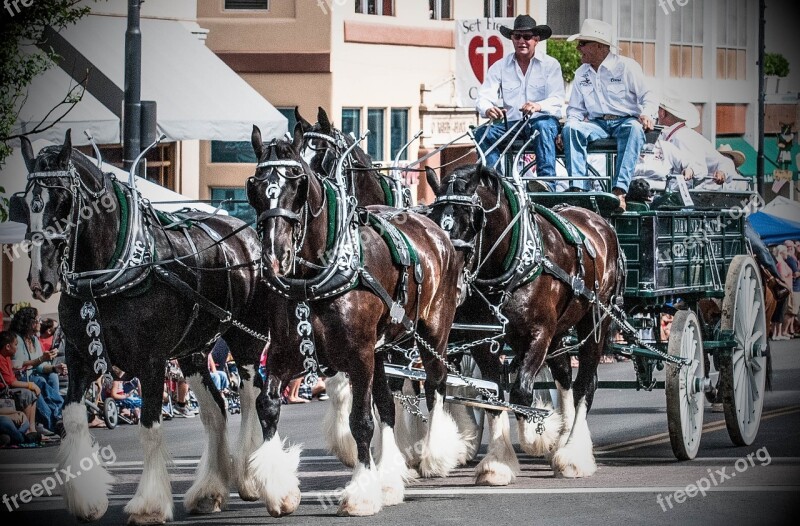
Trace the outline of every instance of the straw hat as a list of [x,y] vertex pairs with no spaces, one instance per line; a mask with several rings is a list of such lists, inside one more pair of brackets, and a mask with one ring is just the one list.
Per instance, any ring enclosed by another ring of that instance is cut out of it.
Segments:
[[674,92],[668,91],[661,96],[660,106],[679,120],[685,121],[688,128],[696,128],[700,123],[700,117],[699,112],[693,104],[685,100]]
[[579,33],[568,37],[567,41],[572,41],[576,40],[598,42],[605,45],[614,46],[614,31],[612,26],[604,21],[586,18],[583,22]]
[[718,152],[730,158],[734,162],[734,166],[737,168],[744,164],[746,159],[744,153],[738,150],[733,150],[729,144],[723,144],[718,148]]

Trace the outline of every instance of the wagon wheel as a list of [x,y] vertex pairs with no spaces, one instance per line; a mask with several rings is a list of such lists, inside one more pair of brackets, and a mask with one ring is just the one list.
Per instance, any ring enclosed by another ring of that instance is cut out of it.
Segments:
[[87,422],[90,423],[94,420],[95,416],[95,411],[88,405],[94,403],[97,399],[97,387],[95,383],[92,383],[87,389],[84,394],[84,403],[86,407],[87,417]]
[[672,324],[668,346],[669,355],[691,360],[690,364],[682,367],[671,364],[667,364],[666,387],[668,426],[671,445],[676,457],[681,460],[691,460],[696,456],[699,446],[702,432],[704,409],[704,362],[702,338],[698,318],[692,310],[681,310],[675,314]]
[[104,402],[103,417],[107,427],[109,430],[113,429],[117,426],[118,422],[118,409],[116,403],[109,399]]
[[736,346],[730,354],[719,354],[720,385],[726,424],[730,438],[738,447],[752,444],[758,432],[763,405],[767,368],[765,352],[767,345],[766,323],[763,291],[758,267],[750,256],[738,255],[733,260],[727,273],[725,295],[722,309],[721,330],[732,331]]
[[[471,442],[476,456],[481,445],[485,422],[485,410],[482,408],[467,406],[471,411],[476,423],[477,431],[476,435]],[[480,370],[476,362],[472,356],[468,354],[464,354],[461,360],[461,371],[463,375],[469,378],[482,379]],[[478,392],[468,387],[466,397],[477,398],[481,396]]]

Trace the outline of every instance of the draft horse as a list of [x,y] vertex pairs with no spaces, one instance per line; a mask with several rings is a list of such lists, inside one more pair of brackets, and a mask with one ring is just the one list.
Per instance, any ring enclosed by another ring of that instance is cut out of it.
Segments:
[[[281,407],[280,390],[301,371],[311,372],[321,365],[349,375],[352,388],[352,406],[348,422],[358,453],[351,482],[345,488],[338,511],[339,515],[373,515],[384,506],[402,503],[407,470],[394,436],[395,408],[377,347],[404,336],[410,328],[430,347],[420,349],[426,372],[426,401],[430,412],[430,430],[424,443],[425,461],[431,470],[449,469],[462,444],[456,425],[443,408],[446,374],[443,358],[455,309],[461,261],[446,234],[425,216],[378,206],[355,213],[348,205],[342,187],[314,173],[301,156],[303,137],[300,125],[295,128],[293,141],[284,140],[263,144],[258,127],[253,128],[252,143],[259,165],[246,185],[248,200],[258,214],[258,231],[261,238],[265,279],[272,289],[270,327],[272,341],[267,362],[267,380],[257,401],[260,418],[266,423],[265,443],[254,458],[264,482],[267,504],[272,515],[285,515],[296,510],[300,499],[297,475],[298,447],[284,449],[277,430]],[[369,448],[375,428],[372,416],[373,398],[380,414],[377,468]],[[399,263],[391,251],[415,252],[417,262]],[[392,240],[382,238],[384,231]]]
[[[608,305],[621,290],[624,264],[615,232],[601,216],[583,208],[564,206],[557,209],[557,217],[546,218],[547,210],[534,213],[525,199],[516,199],[511,185],[496,171],[479,164],[457,168],[441,185],[433,170],[427,170],[427,178],[436,195],[429,217],[447,229],[456,246],[467,253],[467,268],[472,274],[472,287],[476,292],[458,309],[457,320],[475,323],[498,323],[483,298],[497,306],[508,320],[504,340],[513,350],[519,374],[511,393],[511,403],[532,406],[532,386],[537,372],[547,359],[559,392],[561,414],[554,413],[544,421],[544,433],[536,434],[536,427],[518,415],[519,442],[526,452],[536,455],[549,454],[555,474],[570,477],[591,476],[596,469],[586,415],[591,406],[595,387],[595,373],[602,354],[611,319],[598,312],[596,301]],[[476,468],[476,483],[490,485],[506,485],[514,480],[519,465],[509,439],[509,423],[505,412],[488,411],[490,441],[487,454]],[[472,354],[485,379],[500,382],[500,363],[487,344],[473,349]],[[562,338],[574,326],[580,344],[578,374],[573,384],[569,353],[547,358],[561,346]],[[576,228],[571,237],[583,239],[579,242],[568,242],[564,219]],[[523,246],[521,230],[527,222],[532,235],[526,240],[531,246]]]
[[[190,513],[218,512],[227,501],[231,479],[235,477],[242,497],[250,501],[258,497],[254,479],[247,471],[249,454],[260,445],[261,430],[254,415],[253,367],[246,367],[243,407],[242,432],[235,465],[236,473],[232,473],[225,429],[226,414],[222,398],[210,379],[205,360],[195,353],[206,353],[220,334],[224,334],[238,363],[256,364],[264,342],[230,325],[232,319],[265,334],[264,316],[251,307],[262,303],[257,266],[261,256],[257,233],[236,218],[189,211],[174,217],[158,214],[132,190],[101,171],[92,160],[72,148],[69,130],[62,146],[45,147],[36,158],[29,140],[22,139],[22,151],[29,173],[25,196],[15,195],[12,206],[27,224],[27,235],[31,242],[29,286],[35,298],[46,301],[60,286],[59,318],[67,341],[66,356],[70,381],[63,413],[66,432],[58,454],[59,467],[74,470],[98,448],[89,433],[83,396],[88,386],[114,365],[141,380],[143,403],[139,433],[144,452],[143,474],[134,496],[125,508],[132,524],[162,523],[173,518],[173,503],[167,466],[168,454],[159,424],[166,360],[177,357],[202,407],[201,417],[208,437],[193,485],[186,494],[184,505]],[[111,475],[98,464],[65,484],[64,495],[68,510],[84,522],[100,519],[107,510]]]

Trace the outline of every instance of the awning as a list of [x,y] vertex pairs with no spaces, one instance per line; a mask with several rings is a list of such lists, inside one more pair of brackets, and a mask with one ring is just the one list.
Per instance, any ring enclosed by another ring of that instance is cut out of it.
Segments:
[[763,212],[759,212],[749,216],[748,219],[763,241],[767,244],[776,244],[781,243],[789,239],[793,240],[800,239],[800,222],[795,222],[772,216]]
[[795,201],[781,196],[777,196],[772,200],[766,204],[762,210],[763,212],[775,217],[786,220],[800,223],[800,202]]
[[[749,177],[755,177],[757,169],[757,150],[741,137],[718,136],[716,140],[717,149],[724,144],[730,145],[733,150],[738,150],[745,154],[745,163],[737,169],[743,174],[742,175]],[[778,168],[777,161],[779,151],[777,138],[773,136],[764,136],[764,153],[765,157],[764,168],[765,175],[770,175]],[[794,144],[792,149],[791,162],[788,169],[796,174],[798,170],[796,163],[796,157],[800,150],[800,145]]]
[[[157,101],[157,126],[171,140],[209,140],[238,141],[249,140],[253,124],[258,125],[265,139],[283,136],[287,130],[287,120],[255,90],[225,64],[179,21],[142,19],[142,76],[141,99]],[[88,92],[118,118],[122,113],[123,102],[126,17],[90,15],[58,33],[52,30],[46,32],[47,42],[43,45],[51,47],[63,58],[59,66],[77,81],[83,80],[89,70]],[[33,109],[28,118],[48,111],[47,101],[29,101]],[[49,136],[63,138],[66,125],[58,125]],[[100,133],[90,127],[95,136]]]

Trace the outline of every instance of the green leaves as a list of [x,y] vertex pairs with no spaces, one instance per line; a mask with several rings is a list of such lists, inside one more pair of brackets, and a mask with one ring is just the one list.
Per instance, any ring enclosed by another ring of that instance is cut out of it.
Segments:
[[572,82],[576,70],[581,64],[580,54],[577,49],[575,43],[562,40],[549,39],[547,42],[547,54],[558,60],[561,66],[563,79],[567,83]]
[[[8,200],[4,197],[0,196],[0,223],[4,222],[8,220]],[[5,194],[5,188],[0,186],[0,194]]]
[[764,75],[772,75],[780,77],[787,77],[790,71],[788,60],[780,53],[765,53],[764,70]]

